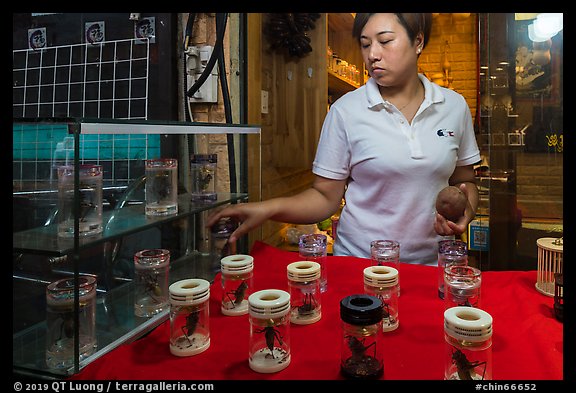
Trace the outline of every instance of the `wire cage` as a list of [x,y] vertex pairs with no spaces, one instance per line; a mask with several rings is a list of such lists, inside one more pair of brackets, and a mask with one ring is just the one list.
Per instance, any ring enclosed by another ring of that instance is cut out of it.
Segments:
[[537,240],[538,254],[537,279],[536,288],[540,293],[553,297],[555,292],[555,274],[558,273],[563,274],[563,238],[541,238]]

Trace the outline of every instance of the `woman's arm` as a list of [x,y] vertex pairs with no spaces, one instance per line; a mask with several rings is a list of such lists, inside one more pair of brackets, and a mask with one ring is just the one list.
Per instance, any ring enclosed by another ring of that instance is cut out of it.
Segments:
[[312,187],[293,196],[273,198],[265,201],[230,205],[213,213],[208,219],[206,226],[210,227],[223,217],[230,217],[239,223],[238,228],[230,235],[229,243],[235,243],[237,239],[263,224],[267,220],[297,224],[309,224],[319,222],[331,216],[338,209],[345,190],[346,180],[334,180],[316,176]]

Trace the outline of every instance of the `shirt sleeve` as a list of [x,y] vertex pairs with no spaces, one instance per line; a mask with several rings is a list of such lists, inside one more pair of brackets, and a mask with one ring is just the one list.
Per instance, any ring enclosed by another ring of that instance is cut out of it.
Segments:
[[314,174],[327,178],[337,180],[343,180],[348,178],[350,171],[350,151],[343,114],[339,110],[337,105],[333,104],[324,120],[315,157],[312,168]]
[[475,136],[471,113],[469,108],[464,98],[462,98],[464,102],[463,133],[458,152],[457,166],[463,166],[475,164],[481,161],[480,153]]

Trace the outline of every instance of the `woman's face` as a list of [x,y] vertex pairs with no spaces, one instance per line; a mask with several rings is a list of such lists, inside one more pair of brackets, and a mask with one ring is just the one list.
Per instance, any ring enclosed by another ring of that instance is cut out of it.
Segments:
[[417,71],[418,48],[422,40],[421,34],[417,36],[414,43],[411,42],[405,29],[400,23],[395,15],[391,13],[376,13],[369,18],[361,33],[360,42],[362,57],[370,75],[381,86],[386,87],[395,86],[403,83],[416,75]]

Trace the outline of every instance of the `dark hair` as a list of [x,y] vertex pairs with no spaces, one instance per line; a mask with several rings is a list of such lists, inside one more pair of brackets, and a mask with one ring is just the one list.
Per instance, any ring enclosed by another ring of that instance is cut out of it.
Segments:
[[[420,32],[424,35],[423,46],[424,49],[429,39],[432,25],[432,13],[394,13],[400,23],[405,29],[412,44]],[[357,13],[355,17],[352,32],[352,36],[359,41],[361,36],[362,30],[370,18],[375,13]]]

